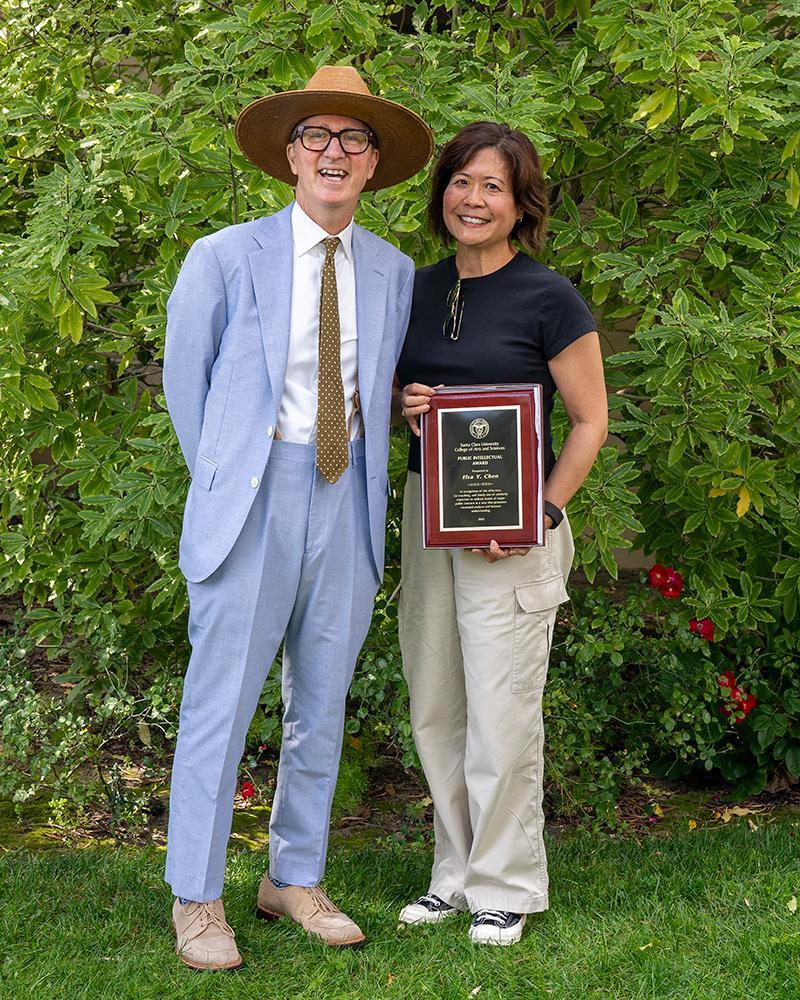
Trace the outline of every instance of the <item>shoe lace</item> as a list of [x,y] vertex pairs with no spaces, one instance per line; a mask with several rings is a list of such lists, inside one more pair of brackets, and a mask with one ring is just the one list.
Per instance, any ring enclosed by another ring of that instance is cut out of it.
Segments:
[[198,904],[196,919],[200,926],[201,932],[206,930],[210,927],[215,927],[224,934],[234,938],[235,934],[232,928],[214,906],[214,901]]
[[421,905],[426,908],[431,910],[452,909],[452,907],[435,894],[430,893],[422,896],[417,900],[417,904]]
[[477,912],[473,921],[475,925],[481,925],[488,924],[498,927],[503,927],[512,915],[511,911],[505,911],[489,909],[482,909]]
[[316,905],[319,912],[328,913],[336,913],[341,912],[329,898],[323,889],[318,885],[307,889],[309,895]]

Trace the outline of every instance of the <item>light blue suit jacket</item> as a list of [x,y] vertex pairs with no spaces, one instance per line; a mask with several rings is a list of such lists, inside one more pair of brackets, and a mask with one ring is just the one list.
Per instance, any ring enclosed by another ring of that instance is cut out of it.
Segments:
[[[227,228],[195,242],[188,253],[168,302],[163,384],[168,407],[192,480],[186,505],[180,548],[180,567],[188,581],[199,582],[211,575],[225,559],[240,533],[268,463],[283,392],[289,341],[293,262],[291,204],[275,215]],[[392,378],[409,318],[414,270],[412,260],[385,241],[356,225],[352,239],[357,311],[359,393],[364,428],[370,535],[376,576],[380,581],[383,571],[386,503],[388,490],[387,463]]]

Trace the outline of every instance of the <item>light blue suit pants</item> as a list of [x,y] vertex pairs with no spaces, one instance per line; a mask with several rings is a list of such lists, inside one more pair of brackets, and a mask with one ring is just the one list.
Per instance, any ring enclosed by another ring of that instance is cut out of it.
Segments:
[[192,653],[185,680],[171,788],[166,879],[176,895],[201,902],[221,896],[238,769],[248,730],[268,672],[285,635],[282,686],[284,709],[281,755],[270,824],[270,871],[274,878],[296,885],[316,885],[323,877],[332,798],[338,773],[346,698],[357,656],[368,630],[377,583],[371,557],[363,439],[350,443],[351,465],[333,486],[315,470],[315,447],[275,440],[265,474],[240,536],[223,564],[205,581],[188,584],[190,603],[189,631]]

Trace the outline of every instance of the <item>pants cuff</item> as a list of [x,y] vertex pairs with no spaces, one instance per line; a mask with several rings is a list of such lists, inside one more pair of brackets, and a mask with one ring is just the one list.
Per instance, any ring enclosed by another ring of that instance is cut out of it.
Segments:
[[536,896],[524,896],[503,894],[492,890],[478,891],[469,891],[465,894],[470,911],[474,913],[480,909],[495,909],[518,913],[535,913],[544,911],[549,908],[549,898],[547,894]]
[[313,872],[307,869],[287,867],[283,867],[279,864],[270,864],[269,873],[272,878],[292,886],[313,887],[317,885],[321,882],[324,875],[324,870]]
[[168,867],[165,874],[165,881],[170,885],[175,896],[197,902],[208,902],[221,898],[223,887],[223,878],[210,881],[196,876],[190,876],[176,872]]
[[446,903],[462,911],[468,910],[468,904],[463,889],[452,886],[431,884],[428,893],[436,895]]

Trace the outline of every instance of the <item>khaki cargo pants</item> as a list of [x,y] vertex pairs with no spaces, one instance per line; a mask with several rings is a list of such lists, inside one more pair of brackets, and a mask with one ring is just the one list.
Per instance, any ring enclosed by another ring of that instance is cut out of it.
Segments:
[[559,528],[547,532],[547,546],[491,564],[475,553],[456,549],[423,550],[419,474],[409,472],[404,496],[400,643],[409,690],[413,734],[434,802],[435,855],[429,891],[464,909],[492,908],[524,913],[543,911],[548,908],[548,877],[542,831],[543,723],[541,705],[557,606],[568,599],[565,586],[575,550],[566,516]]

